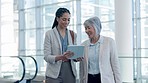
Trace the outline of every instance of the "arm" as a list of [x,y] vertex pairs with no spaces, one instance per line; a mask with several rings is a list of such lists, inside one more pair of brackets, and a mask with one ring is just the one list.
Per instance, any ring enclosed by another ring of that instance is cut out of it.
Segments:
[[48,33],[47,31],[45,35],[44,46],[44,60],[49,63],[54,64],[56,62],[61,60],[64,61],[68,60],[66,57],[67,54],[59,55],[50,55],[52,54],[51,51],[52,47],[51,43],[52,45],[51,38],[49,30]]
[[110,55],[111,53],[111,60],[110,58],[111,62],[110,60],[112,68],[114,76],[115,82],[116,83],[122,83],[121,78],[120,70],[119,63],[118,59],[119,60],[118,58],[116,45],[114,40],[112,38],[111,41],[110,46],[111,44],[110,48],[111,47],[110,49],[111,51]]
[[49,32],[50,31],[46,32],[44,42],[44,59],[46,62],[53,63],[55,62],[55,56],[51,56],[51,44]]

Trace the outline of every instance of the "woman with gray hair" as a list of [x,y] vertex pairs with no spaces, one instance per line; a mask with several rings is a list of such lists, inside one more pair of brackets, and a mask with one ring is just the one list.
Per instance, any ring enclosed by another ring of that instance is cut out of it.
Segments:
[[119,64],[118,59],[117,51],[115,41],[111,38],[100,35],[101,30],[102,28],[100,19],[97,17],[93,17],[88,19],[84,22],[85,31],[89,38],[89,39],[83,42],[82,45],[86,46],[85,47],[85,53],[84,60],[80,62],[80,83],[122,83],[121,80]]

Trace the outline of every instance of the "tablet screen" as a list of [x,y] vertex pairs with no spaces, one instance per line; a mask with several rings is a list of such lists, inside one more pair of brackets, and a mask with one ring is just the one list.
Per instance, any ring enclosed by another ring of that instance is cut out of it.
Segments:
[[74,53],[74,56],[73,56],[68,59],[75,59],[81,57],[85,56],[84,55],[84,46],[80,45],[69,45],[67,51],[70,51]]

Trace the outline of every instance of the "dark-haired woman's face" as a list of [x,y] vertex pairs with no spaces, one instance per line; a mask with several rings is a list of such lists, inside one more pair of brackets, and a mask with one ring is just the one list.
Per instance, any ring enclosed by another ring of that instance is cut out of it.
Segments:
[[69,26],[70,20],[70,14],[68,13],[63,13],[63,15],[59,18],[57,18],[58,23],[58,27],[63,28],[67,28],[68,24]]

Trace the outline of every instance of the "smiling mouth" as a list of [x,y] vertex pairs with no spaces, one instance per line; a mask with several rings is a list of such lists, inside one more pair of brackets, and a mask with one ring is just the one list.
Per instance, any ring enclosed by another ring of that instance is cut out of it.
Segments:
[[92,34],[88,32],[87,35],[90,36]]
[[64,25],[66,27],[69,25]]
[[89,34],[88,34],[87,33],[88,37],[92,36]]

